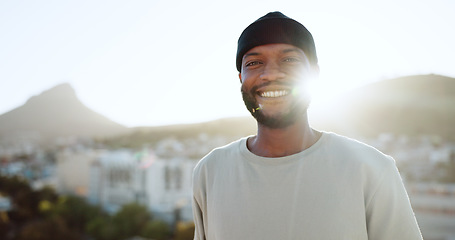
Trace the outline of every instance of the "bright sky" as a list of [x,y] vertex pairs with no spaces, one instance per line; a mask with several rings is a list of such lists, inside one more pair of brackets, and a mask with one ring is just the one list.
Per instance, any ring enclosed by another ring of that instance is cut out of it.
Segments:
[[0,2],[0,115],[25,103],[27,99],[61,83],[70,83],[83,103],[92,109],[119,123],[129,126],[152,126],[206,121],[226,117],[249,115],[243,104],[239,91],[240,85],[235,65],[236,40],[246,26],[268,12],[278,10],[304,24],[312,33],[316,42],[321,71],[319,90],[315,94],[314,103],[322,102],[330,96],[366,83],[382,79],[407,75],[432,73],[455,77],[455,0],[384,0],[380,1],[350,0],[294,0],[251,1],[237,0],[214,1],[116,0],[96,1],[4,0]]

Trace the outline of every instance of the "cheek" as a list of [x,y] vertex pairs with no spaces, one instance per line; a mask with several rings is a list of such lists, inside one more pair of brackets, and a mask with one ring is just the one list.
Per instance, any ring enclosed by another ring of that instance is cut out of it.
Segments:
[[251,73],[249,72],[245,72],[241,74],[240,82],[245,85],[246,83],[246,85],[251,84],[252,81],[253,83],[253,78]]
[[301,78],[308,77],[310,75],[311,69],[305,66],[301,66],[299,67],[291,68],[287,69],[287,73],[295,77]]
[[307,89],[308,88],[310,83],[314,81],[313,80],[314,77],[311,72],[312,71],[308,71],[304,70],[305,71],[296,71],[291,74],[290,72],[289,76],[293,79],[295,80],[295,84],[296,84],[301,88]]

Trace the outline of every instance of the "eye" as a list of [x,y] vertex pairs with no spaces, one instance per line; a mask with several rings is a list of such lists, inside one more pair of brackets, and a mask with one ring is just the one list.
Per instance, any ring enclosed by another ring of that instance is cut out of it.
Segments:
[[294,57],[287,57],[282,61],[287,62],[299,62],[300,60],[298,58]]
[[249,67],[261,64],[261,62],[259,61],[252,61],[248,62],[244,65],[247,67]]

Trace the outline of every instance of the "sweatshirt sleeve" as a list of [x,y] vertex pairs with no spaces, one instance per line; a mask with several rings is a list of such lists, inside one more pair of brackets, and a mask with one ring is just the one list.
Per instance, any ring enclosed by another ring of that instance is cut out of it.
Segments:
[[204,181],[201,181],[202,176],[200,174],[200,165],[198,164],[193,172],[193,196],[192,200],[193,218],[195,226],[194,240],[206,240],[205,231],[205,227],[206,223],[204,222],[205,208],[206,204],[205,203],[205,195],[204,191],[205,187],[202,185]]
[[195,227],[194,238],[194,240],[205,240],[204,228],[203,217],[202,211],[196,199],[193,196],[192,208],[193,206],[193,215]]
[[423,239],[419,228],[406,191],[399,173],[396,167],[394,160],[390,158],[374,190],[372,198],[366,205],[366,215],[367,221],[368,239],[373,240],[386,240],[393,239],[410,240]]

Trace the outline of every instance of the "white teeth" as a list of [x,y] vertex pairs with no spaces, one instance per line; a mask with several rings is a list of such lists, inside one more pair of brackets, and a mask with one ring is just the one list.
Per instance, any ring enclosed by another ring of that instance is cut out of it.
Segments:
[[288,94],[288,91],[284,90],[279,90],[275,91],[268,91],[261,93],[261,97],[269,97],[267,98],[281,97]]

